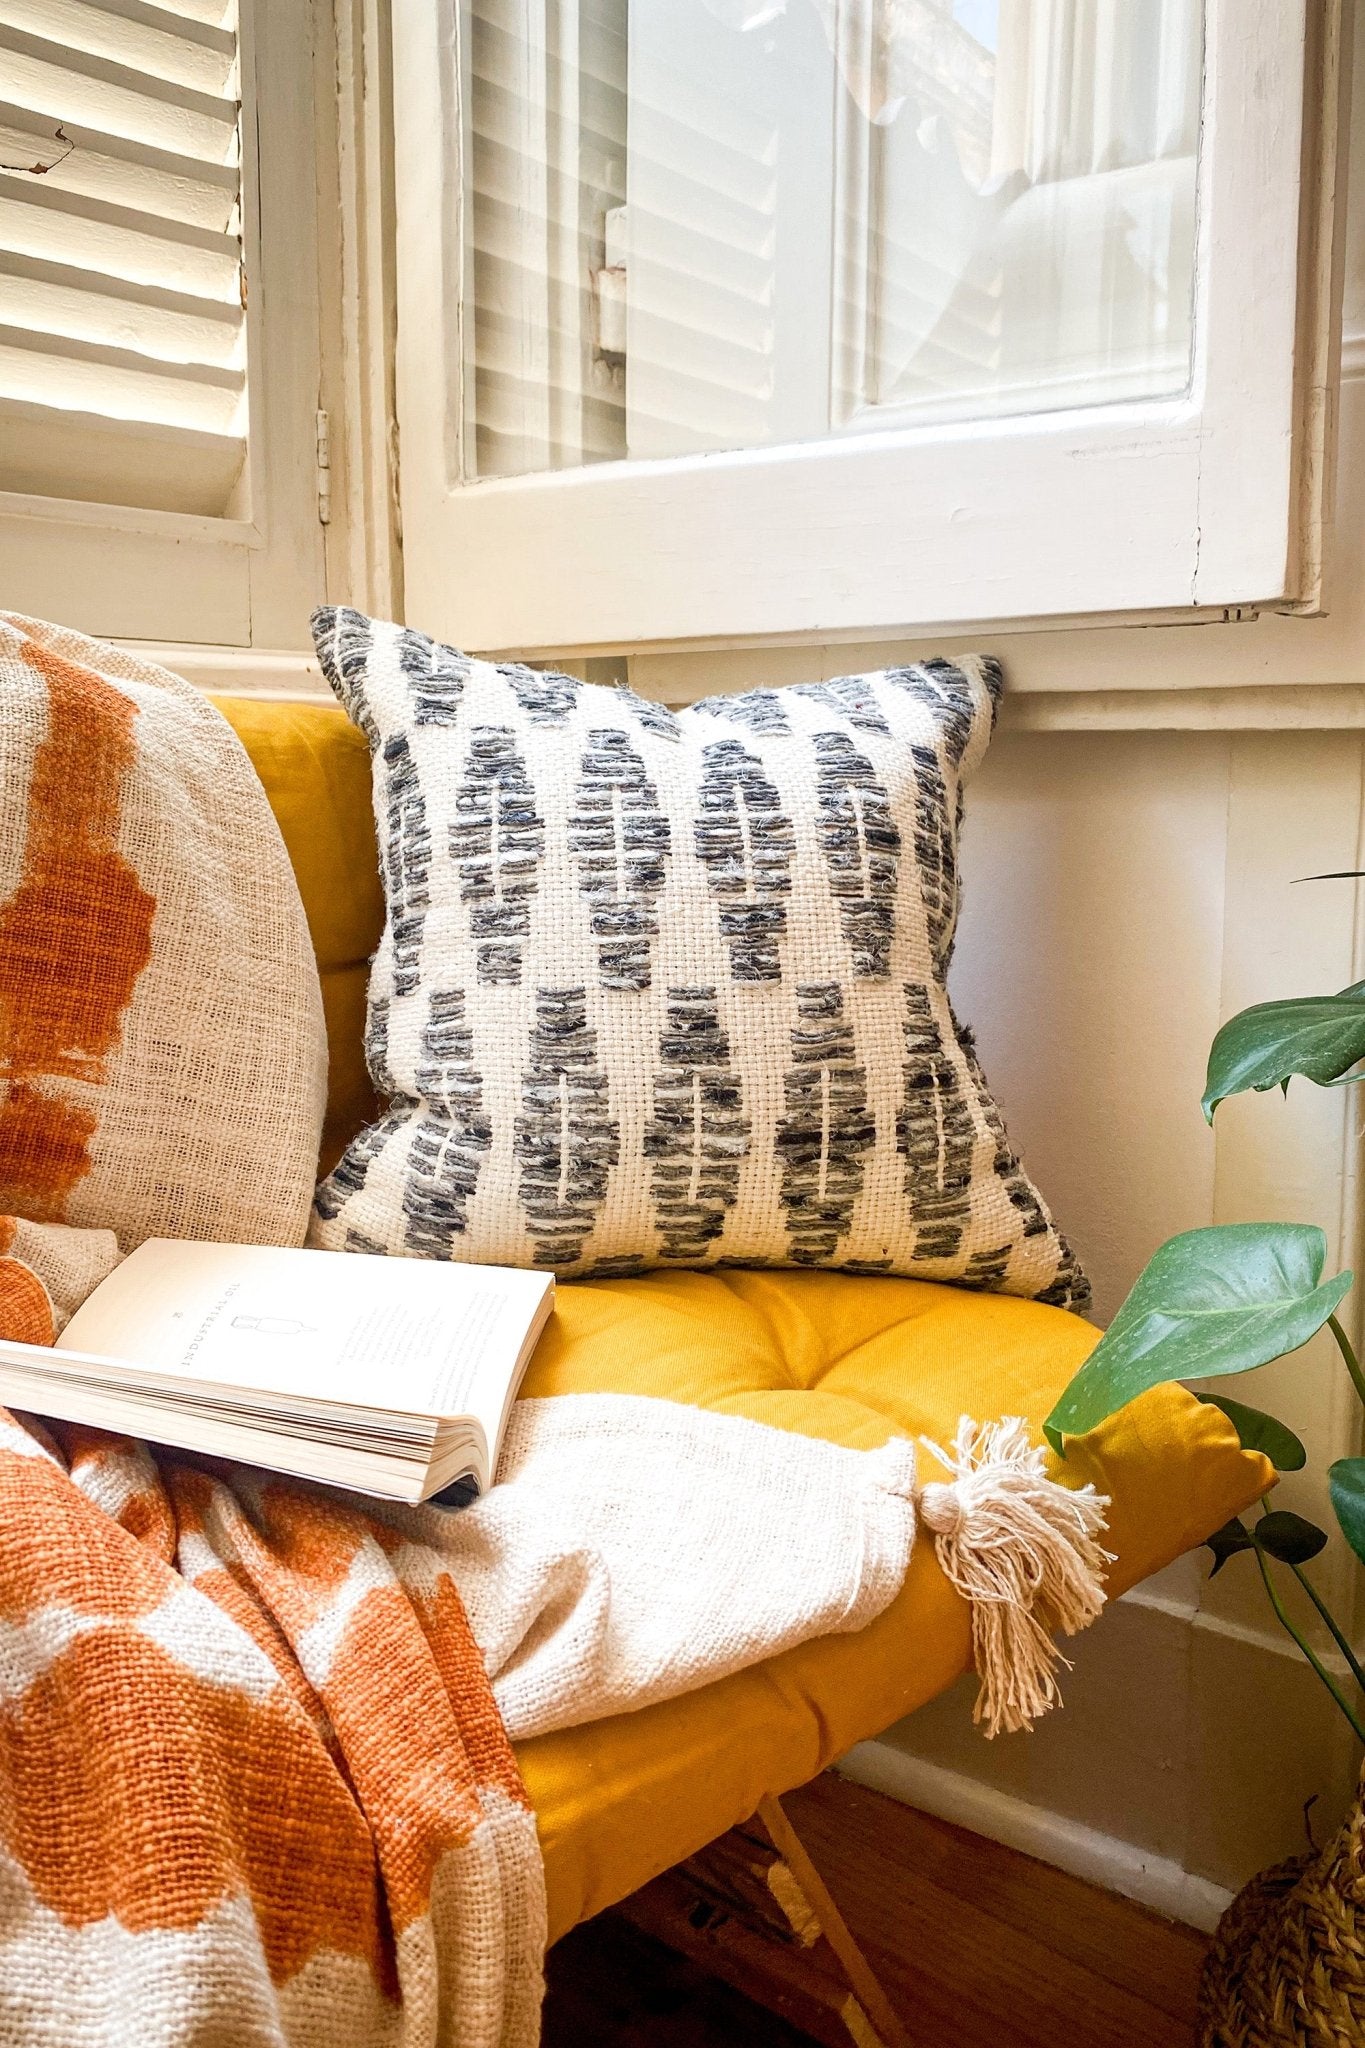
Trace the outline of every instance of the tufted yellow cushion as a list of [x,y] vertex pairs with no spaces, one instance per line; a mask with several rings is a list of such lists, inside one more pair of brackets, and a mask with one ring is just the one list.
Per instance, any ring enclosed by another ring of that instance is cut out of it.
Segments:
[[[961,1415],[1023,1414],[1037,1428],[1098,1333],[1074,1316],[1041,1305],[901,1279],[793,1272],[724,1272],[566,1285],[528,1376],[526,1392],[623,1391],[694,1403],[858,1446],[873,1447],[894,1431],[946,1441]],[[805,1782],[838,1755],[943,1690],[969,1664],[969,1617],[922,1541],[894,1606],[862,1634],[817,1641],[681,1699],[518,1746],[546,1857],[552,1938],[681,1859],[754,1810],[762,1796]],[[373,1112],[361,1047],[366,967],[382,922],[365,744],[339,710],[324,705],[219,699],[254,759],[299,877],[323,982],[332,1052],[326,1161]],[[1274,1477],[1265,1459],[1242,1451],[1227,1420],[1177,1387],[1152,1393],[1069,1450],[1067,1474],[1110,1495],[1111,1591],[1118,1593],[1168,1563],[1262,1493]]]
[[[982,1418],[1018,1412],[1038,1426],[1099,1333],[1072,1315],[1039,1304],[900,1279],[788,1272],[730,1272],[561,1285],[556,1315],[532,1363],[527,1392],[624,1391],[681,1400],[868,1448],[895,1431],[945,1441],[965,1411]],[[920,1541],[897,1602],[863,1633],[815,1641],[685,1698],[518,1745],[519,1760],[538,1815],[550,1889],[552,1936],[613,1901],[753,1812],[762,1796],[805,1782],[850,1747],[932,1698],[970,1664],[968,1612],[941,1575],[930,1542]],[[1274,1477],[1265,1459],[1242,1451],[1226,1418],[1177,1387],[1159,1389],[1068,1450],[1067,1474],[1110,1495],[1111,1590],[1115,1595],[1172,1560],[1262,1493]]]

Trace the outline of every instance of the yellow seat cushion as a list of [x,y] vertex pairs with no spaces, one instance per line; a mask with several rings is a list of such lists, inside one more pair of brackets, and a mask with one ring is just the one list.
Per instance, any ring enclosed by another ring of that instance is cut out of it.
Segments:
[[[1020,1413],[1039,1429],[1062,1387],[1099,1337],[1078,1317],[1036,1303],[895,1278],[769,1271],[657,1274],[630,1281],[564,1284],[525,1383],[528,1394],[619,1391],[683,1401],[867,1448],[895,1433],[947,1442],[964,1412],[981,1418]],[[860,1634],[816,1640],[683,1698],[518,1745],[519,1761],[537,1813],[547,1869],[552,1939],[754,1812],[762,1796],[804,1783],[858,1741],[874,1735],[951,1684],[971,1663],[968,1610],[941,1574],[930,1540],[919,1541],[903,1589],[889,1610]],[[1259,1496],[1274,1478],[1266,1459],[1243,1451],[1223,1414],[1174,1386],[1151,1393],[1067,1450],[1066,1475],[1110,1495],[1111,1595],[1160,1569]]]
[[[899,1279],[798,1272],[721,1272],[565,1285],[527,1377],[527,1393],[623,1391],[687,1402],[870,1448],[895,1432],[947,1442],[962,1416],[1024,1415],[1036,1430],[1098,1333],[1076,1317],[1036,1303]],[[970,1663],[969,1615],[923,1540],[893,1607],[861,1634],[818,1640],[692,1694],[628,1715],[524,1742],[517,1750],[544,1846],[552,1939],[754,1812],[763,1795],[787,1790],[948,1686]],[[217,699],[256,763],[299,879],[322,978],[332,1056],[325,1165],[375,1110],[362,1051],[365,976],[383,921],[365,742],[340,710],[324,704]],[[1155,1390],[1070,1449],[1066,1475],[1110,1495],[1111,1592],[1116,1594],[1160,1568],[1258,1497],[1274,1478],[1267,1460],[1241,1450],[1230,1422],[1181,1388]]]

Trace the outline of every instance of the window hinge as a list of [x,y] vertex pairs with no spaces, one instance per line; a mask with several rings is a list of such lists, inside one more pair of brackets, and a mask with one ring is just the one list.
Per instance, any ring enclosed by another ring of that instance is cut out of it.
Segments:
[[623,357],[626,351],[627,329],[627,207],[622,204],[607,209],[604,218],[604,263],[591,274],[596,317],[595,343],[599,357]]
[[316,479],[318,519],[324,525],[331,522],[331,487],[330,422],[327,410],[318,409],[316,413]]

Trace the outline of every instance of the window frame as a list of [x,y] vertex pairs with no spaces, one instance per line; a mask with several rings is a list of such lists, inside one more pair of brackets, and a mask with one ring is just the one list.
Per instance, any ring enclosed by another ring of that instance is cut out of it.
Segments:
[[325,529],[319,518],[317,432],[323,373],[323,302],[317,203],[318,149],[328,131],[318,99],[314,64],[331,18],[316,0],[292,7],[240,0],[243,249],[247,291],[248,416],[246,465],[250,517],[204,516],[0,491],[0,599],[8,608],[64,621],[104,637],[230,647],[305,646],[309,611],[325,592]]
[[949,426],[921,425],[778,448],[610,463],[528,477],[458,482],[463,433],[446,365],[464,362],[459,0],[395,0],[398,356],[396,360],[407,608],[424,626],[479,651],[573,652],[881,636],[1007,621],[1208,615],[1266,604],[1311,606],[1317,599],[1311,530],[1320,525],[1325,479],[1322,377],[1304,374],[1322,355],[1309,325],[1323,314],[1311,268],[1332,262],[1310,230],[1329,180],[1315,110],[1336,80],[1342,30],[1340,0],[1207,0],[1199,173],[1195,339],[1192,384],[1186,396]]

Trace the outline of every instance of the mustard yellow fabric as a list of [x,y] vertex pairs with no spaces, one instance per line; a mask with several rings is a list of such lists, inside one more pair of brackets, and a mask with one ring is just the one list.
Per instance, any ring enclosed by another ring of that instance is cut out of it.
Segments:
[[[1036,1429],[1099,1333],[1076,1317],[1039,1304],[895,1278],[770,1271],[649,1275],[632,1281],[565,1284],[526,1381],[527,1393],[624,1391],[693,1403],[856,1446],[873,1447],[894,1432],[947,1441],[961,1416],[1025,1415]],[[894,1606],[860,1635],[821,1639],[679,1700],[519,1745],[519,1758],[537,1813],[548,1881],[552,1939],[752,1813],[762,1797],[807,1781],[834,1758],[940,1692],[970,1664],[969,1616],[923,1540]],[[382,921],[365,743],[339,710],[325,705],[219,699],[259,770],[297,873],[322,974],[331,1048],[328,1157],[373,1113],[361,1046],[366,966]],[[1117,1594],[1160,1568],[1263,1493],[1275,1476],[1264,1457],[1242,1451],[1226,1418],[1177,1387],[1156,1390],[1070,1448],[1064,1474],[1110,1495],[1111,1592]]]
[[[949,1439],[961,1415],[1023,1414],[1037,1427],[1099,1334],[1076,1317],[1039,1304],[899,1279],[789,1272],[652,1275],[634,1281],[565,1284],[527,1380],[527,1392],[624,1391],[681,1400],[869,1448],[893,1433]],[[863,1633],[815,1641],[701,1691],[624,1717],[519,1744],[518,1756],[538,1817],[549,1885],[552,1936],[612,1902],[752,1812],[763,1795],[803,1783],[847,1749],[933,1697],[970,1665],[968,1612],[941,1575],[930,1541],[920,1541],[897,1602]],[[1274,1477],[1265,1459],[1242,1451],[1226,1418],[1178,1387],[1158,1389],[1067,1450],[1066,1477],[1092,1481],[1113,1500],[1107,1547],[1118,1554],[1109,1583],[1114,1595],[1160,1568],[1263,1493]]]
[[369,752],[364,738],[337,705],[218,696],[214,699],[250,754],[272,806],[299,883],[319,968],[329,1045],[329,1100],[322,1147],[321,1170],[329,1171],[351,1137],[374,1116],[377,1106],[364,1060],[363,1041],[368,965],[379,939],[384,915],[371,796]]

